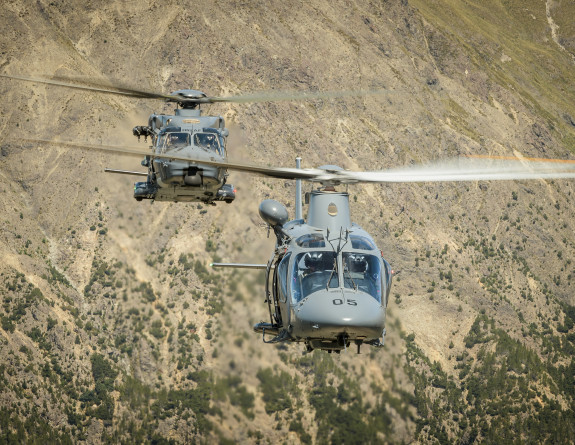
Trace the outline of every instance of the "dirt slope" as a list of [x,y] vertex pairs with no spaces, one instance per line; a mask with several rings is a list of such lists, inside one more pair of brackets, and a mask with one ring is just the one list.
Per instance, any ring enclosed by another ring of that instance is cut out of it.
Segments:
[[[273,246],[257,213],[258,202],[270,197],[292,205],[294,188],[290,182],[232,174],[239,196],[234,204],[207,208],[198,204],[138,203],[132,198],[132,178],[104,174],[104,167],[138,169],[140,159],[24,141],[25,137],[135,145],[130,128],[146,123],[149,112],[169,112],[171,107],[161,103],[0,79],[0,206],[3,216],[0,237],[2,313],[0,375],[0,437],[24,441],[28,430],[50,441],[134,443],[139,441],[287,443],[453,441],[487,440],[514,422],[516,438],[562,441],[572,433],[574,398],[562,376],[573,372],[574,238],[573,181],[355,186],[350,190],[354,220],[374,235],[385,256],[400,273],[393,286],[386,348],[332,357],[325,354],[302,355],[301,346],[269,346],[251,333],[251,325],[267,317],[261,276],[252,271],[239,275],[204,269],[213,260],[266,262]],[[7,3],[0,8],[0,73],[78,77],[164,92],[190,87],[214,96],[270,90],[386,90],[384,95],[339,100],[213,105],[204,111],[225,117],[230,128],[230,159],[290,167],[300,155],[305,166],[332,164],[354,169],[377,169],[469,153],[572,158],[575,130],[572,6],[568,1],[463,3],[456,1],[283,1],[180,2],[39,0]],[[544,427],[548,415],[559,425],[553,433]],[[502,375],[499,382],[481,380],[490,375]]]

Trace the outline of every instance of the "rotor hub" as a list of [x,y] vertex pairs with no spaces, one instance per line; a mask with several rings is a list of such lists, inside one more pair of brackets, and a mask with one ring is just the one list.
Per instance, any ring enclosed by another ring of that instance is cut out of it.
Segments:
[[176,103],[180,106],[185,109],[193,109],[202,103],[209,103],[209,99],[206,94],[201,91],[197,90],[187,89],[183,89],[172,92],[166,102],[172,102]]

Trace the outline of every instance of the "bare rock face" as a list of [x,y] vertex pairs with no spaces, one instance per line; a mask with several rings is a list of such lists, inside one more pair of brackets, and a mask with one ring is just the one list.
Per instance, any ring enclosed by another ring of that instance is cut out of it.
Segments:
[[[283,203],[293,219],[293,186],[287,181],[230,173],[238,197],[232,205],[138,203],[132,198],[133,178],[103,173],[104,167],[137,170],[141,159],[31,140],[60,140],[109,145],[136,145],[130,129],[146,123],[150,113],[171,113],[174,107],[160,102],[0,78],[0,205],[2,212],[0,283],[0,437],[10,442],[150,442],[345,443],[502,441],[506,438],[563,443],[574,437],[573,352],[575,347],[573,185],[570,180],[542,181],[360,185],[350,187],[352,219],[370,232],[398,274],[392,288],[385,348],[338,354],[303,354],[299,345],[267,345],[251,333],[251,325],[268,318],[262,271],[218,272],[207,266],[214,260],[263,263],[270,257],[274,244],[257,212],[259,203],[267,198]],[[305,168],[331,164],[354,170],[376,170],[471,154],[571,159],[575,139],[573,11],[568,1],[472,4],[434,1],[330,2],[145,2],[41,0],[34,2],[9,2],[0,9],[0,74],[68,78],[160,92],[192,87],[215,97],[263,91],[380,91],[374,95],[305,101],[210,105],[203,112],[224,117],[229,127],[228,152],[231,160],[289,167],[299,155]]]

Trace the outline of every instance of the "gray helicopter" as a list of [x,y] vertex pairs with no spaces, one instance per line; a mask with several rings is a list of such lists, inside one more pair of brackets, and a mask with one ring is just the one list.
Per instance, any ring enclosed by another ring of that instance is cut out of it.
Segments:
[[111,94],[122,95],[137,98],[158,99],[177,104],[173,115],[152,113],[149,117],[147,125],[133,127],[132,133],[139,139],[151,140],[150,153],[146,154],[141,164],[149,170],[147,172],[106,169],[107,172],[146,177],[147,180],[134,183],[134,198],[139,201],[146,199],[158,201],[187,202],[195,202],[199,201],[210,204],[220,200],[230,204],[235,198],[234,186],[226,183],[228,174],[224,169],[197,165],[191,166],[188,162],[172,160],[169,155],[176,154],[200,159],[205,158],[218,161],[227,160],[226,139],[229,133],[222,116],[202,116],[200,105],[228,101],[224,98],[211,98],[201,91],[186,89],[176,91],[168,95],[102,84],[75,79],[56,77],[50,79],[5,75],[0,76],[12,79]]
[[[226,146],[226,139],[229,133],[222,116],[202,116],[200,108],[201,101],[207,98],[205,94],[196,90],[180,90],[170,94],[169,102],[176,102],[179,107],[174,110],[174,115],[164,115],[152,114],[149,118],[148,126],[135,126],[132,133],[140,140],[141,136],[151,137],[153,154],[145,157],[141,165],[148,167],[147,180],[143,182],[136,182],[134,188],[134,196],[136,200],[150,199],[160,201],[188,202],[199,201],[210,203],[216,201],[233,202],[236,191],[232,185],[226,184],[227,172],[219,168],[196,166],[191,166],[186,161],[171,161],[154,156],[160,154],[190,154],[196,157],[207,157],[213,160],[223,160],[227,159]],[[120,170],[106,169],[109,173],[134,174]]]
[[[227,167],[275,177],[296,179],[296,218],[290,222],[286,207],[274,200],[264,200],[259,207],[260,216],[276,234],[276,246],[267,264],[213,263],[212,267],[228,267],[266,269],[265,294],[271,321],[256,323],[254,331],[261,334],[265,343],[289,342],[304,342],[307,350],[319,349],[339,353],[354,343],[359,354],[362,343],[380,348],[384,345],[386,312],[394,272],[370,235],[351,220],[348,193],[336,191],[335,186],[363,182],[374,182],[378,183],[575,178],[575,161],[553,162],[547,160],[475,158],[461,158],[428,165],[372,172],[348,172],[334,166],[324,166],[317,169],[277,169],[236,165]],[[321,187],[306,194],[306,201],[309,205],[307,220],[302,219],[301,179],[321,183]]]
[[[341,184],[341,179],[324,176],[342,170],[335,166],[323,166],[318,169],[323,178],[305,178],[314,181],[319,180],[323,186],[306,194],[306,201],[309,205],[307,221],[302,218],[301,177],[296,180],[296,211],[295,220],[289,221],[287,208],[276,200],[264,200],[259,207],[259,215],[274,232],[276,237],[276,247],[267,264],[212,263],[212,267],[235,267],[258,268],[266,270],[266,298],[271,322],[260,322],[254,326],[254,331],[261,334],[265,343],[288,341],[304,342],[307,350],[320,349],[338,353],[350,346],[352,341],[356,344],[358,353],[363,343],[375,346],[384,346],[386,312],[393,272],[371,236],[357,224],[351,222],[348,192],[337,192],[333,184]],[[266,335],[273,335],[272,339],[266,340]],[[301,163],[298,157],[297,166]]]
[[[227,160],[226,140],[229,134],[223,117],[202,115],[201,110],[202,105],[224,102],[247,103],[339,98],[349,96],[360,96],[381,94],[385,91],[287,92],[265,92],[253,94],[223,97],[209,97],[201,91],[186,89],[179,90],[167,95],[158,93],[117,86],[80,79],[63,77],[41,78],[0,74],[0,77],[20,81],[45,84],[96,92],[140,98],[161,100],[177,104],[173,114],[150,114],[148,124],[134,127],[131,133],[139,139],[151,140],[150,152],[146,153],[141,165],[148,168],[147,172],[119,170],[108,168],[106,172],[146,177],[145,181],[135,182],[134,187],[134,198],[139,201],[143,200],[181,202],[202,202],[213,205],[216,201],[231,203],[235,199],[236,191],[233,185],[227,183],[228,174],[226,169],[219,166],[209,165],[202,161],[211,161],[222,164]],[[31,142],[51,143],[51,140],[35,140]],[[72,142],[59,141],[59,144],[78,145]],[[190,163],[186,158],[193,158],[198,162]]]
[[358,354],[363,343],[375,346],[384,346],[386,312],[393,274],[390,266],[370,235],[358,225],[351,222],[349,207],[349,196],[347,192],[337,192],[334,187],[327,186],[307,194],[309,205],[307,221],[298,217],[293,221],[288,222],[287,211],[283,205],[273,200],[262,201],[259,208],[260,217],[273,229],[276,236],[276,248],[266,267],[266,292],[271,322],[260,322],[254,326],[254,330],[262,334],[265,342],[265,334],[275,335],[269,342],[290,341],[304,342],[308,351],[315,349],[340,352],[354,342],[357,346]]

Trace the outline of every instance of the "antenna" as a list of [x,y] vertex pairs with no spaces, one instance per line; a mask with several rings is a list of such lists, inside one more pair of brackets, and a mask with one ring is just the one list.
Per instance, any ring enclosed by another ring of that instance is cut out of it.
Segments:
[[[296,179],[296,191],[295,214],[295,219],[298,220],[302,219],[302,204],[301,183],[301,179]],[[297,157],[296,160],[296,168],[300,169],[301,167],[301,157]]]

